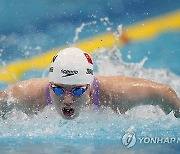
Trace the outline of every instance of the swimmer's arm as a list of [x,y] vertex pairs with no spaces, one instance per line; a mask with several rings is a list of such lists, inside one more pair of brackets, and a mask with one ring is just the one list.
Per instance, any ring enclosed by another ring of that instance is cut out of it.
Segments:
[[48,79],[43,79],[33,78],[35,79],[31,79],[23,81],[10,85],[1,92],[0,93],[0,111],[1,115],[3,115],[10,111],[15,107],[21,110],[21,109],[27,114],[33,113],[37,112],[42,109],[47,105],[46,102],[45,91],[46,93],[46,87],[48,84]]
[[[118,112],[123,113],[132,108],[139,105],[157,105],[167,114],[171,112],[173,110],[175,116],[180,118],[180,101],[174,90],[169,86],[164,84],[159,83],[144,79],[140,78],[132,78],[124,76],[116,76],[106,77],[98,76],[98,81],[99,79],[100,84],[102,98],[102,102],[115,102],[117,103],[115,104],[110,103],[110,105],[114,110],[118,109]],[[106,106],[109,104],[107,103],[108,104],[102,104]]]
[[12,85],[8,86],[8,87],[3,90],[5,91],[0,91],[0,117],[2,117],[3,118],[6,113],[10,111],[15,107],[17,102],[16,102],[17,100],[15,95],[16,87],[15,85]]
[[141,79],[135,79],[133,80],[135,81],[127,83],[129,84],[129,88],[126,97],[130,98],[131,105],[128,106],[132,107],[131,106],[134,102],[134,106],[145,104],[143,105],[157,105],[167,114],[171,112],[173,109],[174,114],[176,117],[180,117],[180,101],[174,90],[169,86],[164,84],[158,83],[152,81]]
[[[15,84],[9,85],[8,87],[3,90],[5,91],[1,91],[0,94],[0,117],[4,117],[5,114],[11,111],[14,107],[21,106],[24,104],[21,102],[25,102],[27,101],[29,97],[25,96],[19,85],[21,84],[17,83]],[[23,90],[26,91],[26,89]]]

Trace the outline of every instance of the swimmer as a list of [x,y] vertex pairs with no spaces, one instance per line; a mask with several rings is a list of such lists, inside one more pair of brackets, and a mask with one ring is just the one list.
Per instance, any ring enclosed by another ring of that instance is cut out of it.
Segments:
[[167,114],[173,110],[175,117],[180,117],[180,101],[174,90],[167,85],[140,78],[132,78],[120,75],[116,76],[95,76],[93,73],[93,62],[90,56],[83,51],[74,47],[63,49],[63,50],[53,57],[49,70],[49,78],[34,78],[9,85],[7,88],[0,92],[0,115],[3,117],[14,108],[21,110],[28,115],[36,114],[48,105],[54,105],[59,115],[66,119],[72,119],[78,116],[83,108],[87,106],[95,106],[96,108],[105,107],[111,107],[115,112],[123,114],[134,107],[140,105],[151,105],[158,106]]

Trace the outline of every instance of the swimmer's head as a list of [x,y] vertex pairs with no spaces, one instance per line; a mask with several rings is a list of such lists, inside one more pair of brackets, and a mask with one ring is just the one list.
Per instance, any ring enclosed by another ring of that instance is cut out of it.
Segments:
[[80,49],[79,48],[71,47],[72,48],[67,48],[63,50],[61,50],[58,54],[54,56],[51,62],[51,64],[49,72],[49,76],[50,82],[72,85],[73,84],[91,84],[93,81],[93,63],[91,57],[86,53]]
[[91,58],[88,54],[81,50],[77,48],[71,47],[73,48],[67,48],[59,52],[57,55],[53,57],[50,68],[49,73],[49,78],[51,85],[51,93],[53,104],[55,104],[55,107],[58,112],[62,117],[67,119],[71,119],[78,116],[80,112],[81,109],[90,102],[90,86],[92,83],[94,78],[93,73],[93,63]]

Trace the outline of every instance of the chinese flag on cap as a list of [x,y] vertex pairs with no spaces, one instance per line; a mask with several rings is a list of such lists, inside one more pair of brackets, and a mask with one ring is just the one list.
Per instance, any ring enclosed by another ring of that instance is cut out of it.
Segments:
[[84,54],[87,59],[88,63],[93,64],[91,57],[86,53],[84,53]]

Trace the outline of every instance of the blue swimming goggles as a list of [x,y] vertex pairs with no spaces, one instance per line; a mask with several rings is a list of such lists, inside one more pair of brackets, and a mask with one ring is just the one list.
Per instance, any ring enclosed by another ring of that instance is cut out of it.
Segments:
[[76,87],[70,90],[65,90],[63,87],[52,84],[51,83],[51,88],[56,95],[70,94],[76,96],[82,96],[85,92],[87,89],[89,85],[88,83],[86,86]]

